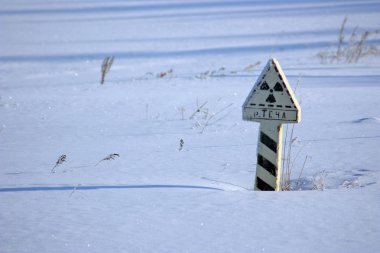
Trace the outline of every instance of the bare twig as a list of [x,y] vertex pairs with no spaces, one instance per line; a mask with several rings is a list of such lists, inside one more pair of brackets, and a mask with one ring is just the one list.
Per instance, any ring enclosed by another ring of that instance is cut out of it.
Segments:
[[66,161],[66,155],[64,154],[60,156],[57,161],[54,167],[52,168],[51,173],[55,173],[55,171],[56,167],[62,164]]

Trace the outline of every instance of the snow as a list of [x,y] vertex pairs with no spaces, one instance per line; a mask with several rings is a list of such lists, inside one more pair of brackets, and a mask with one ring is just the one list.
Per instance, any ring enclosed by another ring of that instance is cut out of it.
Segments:
[[[378,252],[380,231],[380,159],[379,82],[380,58],[376,56],[363,58],[356,64],[321,64],[317,55],[322,50],[335,47],[341,21],[348,16],[347,29],[358,27],[359,31],[379,29],[380,1],[213,1],[136,1],[2,0],[0,10],[0,253],[46,252]],[[278,59],[301,105],[302,121],[294,127],[293,159],[298,152],[291,178],[298,189],[288,192],[252,192],[255,170],[258,123],[242,121],[242,105],[266,62],[271,56]],[[100,65],[105,56],[116,56],[104,85],[100,85]],[[61,154],[67,155],[67,160],[51,172]],[[197,107],[205,103],[203,112],[190,119]],[[368,42],[379,47],[379,37],[372,36]],[[315,183],[323,184],[324,191],[311,190]],[[113,160],[100,161],[113,153],[121,155]],[[216,113],[210,125],[202,128],[208,117]],[[258,63],[253,72],[243,71],[247,66]],[[173,73],[160,78],[156,75],[171,69]],[[301,174],[302,163],[307,155],[307,163]],[[179,150],[181,138],[184,142],[183,149]],[[213,75],[201,74],[213,70]]]

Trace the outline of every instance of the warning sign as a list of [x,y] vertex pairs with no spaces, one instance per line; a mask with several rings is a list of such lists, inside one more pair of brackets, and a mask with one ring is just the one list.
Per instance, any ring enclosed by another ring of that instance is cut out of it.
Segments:
[[256,121],[260,122],[265,121],[278,121],[284,123],[295,123],[300,121],[301,117],[301,110],[298,102],[281,68],[277,60],[275,58],[268,61],[266,66],[260,75],[254,86],[243,105],[243,120]]

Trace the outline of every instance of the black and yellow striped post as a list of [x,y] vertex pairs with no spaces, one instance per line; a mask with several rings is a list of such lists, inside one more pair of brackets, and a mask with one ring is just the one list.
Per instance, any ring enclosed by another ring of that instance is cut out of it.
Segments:
[[281,191],[280,184],[281,179],[282,123],[296,123],[300,122],[301,116],[301,109],[297,100],[277,60],[270,59],[252,89],[243,106],[243,120],[260,122],[260,126],[257,150],[257,155],[256,176],[254,189],[258,191]]

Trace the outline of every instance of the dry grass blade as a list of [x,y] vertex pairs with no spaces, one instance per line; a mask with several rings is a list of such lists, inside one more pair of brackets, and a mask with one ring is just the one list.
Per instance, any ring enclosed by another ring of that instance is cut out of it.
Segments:
[[60,156],[57,161],[54,167],[52,168],[51,173],[55,173],[55,171],[56,167],[62,164],[66,161],[66,155],[64,154]]
[[342,54],[342,47],[344,40],[344,33],[345,27],[347,20],[347,16],[346,16],[343,21],[339,32],[338,41],[338,46],[336,54],[337,60],[339,63],[339,60]]
[[367,31],[363,34],[362,34],[361,38],[359,42],[359,44],[358,42],[355,49],[354,60],[352,61],[357,62],[359,59],[363,54],[363,46],[368,38],[371,32]]
[[282,181],[283,183],[282,189],[286,191],[287,191],[291,190],[290,179],[291,179],[292,171],[292,167],[291,156],[292,148],[293,144],[296,139],[297,138],[293,138],[294,130],[294,125],[292,125],[290,136],[289,140],[287,141],[288,145],[286,148],[288,153],[284,154],[286,156],[285,161],[285,166],[283,169],[283,176],[284,176]]
[[186,119],[184,118],[184,114],[186,110],[185,111],[185,107],[181,106],[182,107],[177,107],[177,109],[181,114],[181,120],[182,120]]
[[106,75],[109,71],[113,63],[114,59],[114,57],[111,57],[107,56],[103,61],[101,68],[101,84],[104,84],[105,79]]
[[96,166],[102,162],[102,161],[106,161],[113,160],[117,157],[121,156],[120,155],[116,153],[112,154],[111,154],[107,156],[98,162],[95,166]]

